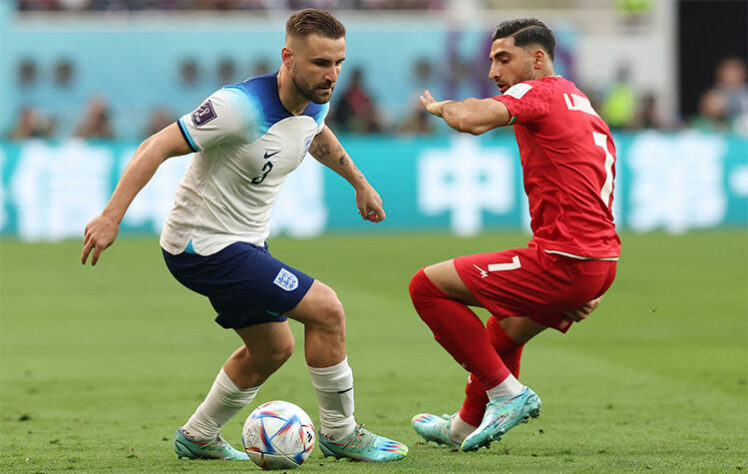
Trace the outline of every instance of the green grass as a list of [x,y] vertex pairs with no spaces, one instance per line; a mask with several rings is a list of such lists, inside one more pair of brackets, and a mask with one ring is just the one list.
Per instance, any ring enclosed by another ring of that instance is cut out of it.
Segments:
[[[684,235],[624,235],[624,252],[617,279],[597,312],[566,335],[544,332],[525,349],[521,380],[534,388],[545,402],[540,419],[516,428],[489,450],[465,454],[421,442],[410,426],[410,417],[419,412],[451,413],[460,406],[466,374],[436,343],[411,307],[407,290],[409,278],[420,266],[463,254],[523,246],[527,237],[514,234],[494,234],[468,239],[434,235],[331,236],[307,241],[276,239],[270,245],[275,255],[335,288],[347,309],[349,357],[356,379],[357,418],[372,429],[409,444],[411,454],[399,463],[380,465],[324,460],[318,449],[301,469],[305,472],[671,472],[686,471],[729,472],[748,468],[748,240],[744,230]],[[47,472],[71,470],[86,472],[235,472],[256,470],[252,464],[177,460],[171,448],[173,433],[201,401],[223,360],[240,342],[233,332],[219,329],[208,301],[180,286],[166,271],[156,239],[120,240],[93,269],[79,265],[80,243],[30,244],[0,241],[0,472]],[[300,351],[264,385],[255,403],[283,398],[303,406],[316,420],[316,400]],[[223,430],[228,440],[238,446],[245,410]],[[300,324],[291,323],[301,350]]]

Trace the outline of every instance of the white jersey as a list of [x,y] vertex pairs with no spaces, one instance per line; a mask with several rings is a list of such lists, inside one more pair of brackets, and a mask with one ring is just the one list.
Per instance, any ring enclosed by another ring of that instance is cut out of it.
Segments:
[[186,140],[195,153],[177,190],[174,205],[167,218],[161,235],[160,244],[169,253],[178,254],[184,251],[201,255],[210,255],[235,242],[244,242],[262,246],[269,234],[269,221],[273,204],[287,175],[302,162],[314,137],[322,131],[329,104],[310,103],[301,115],[295,117],[283,107],[278,94],[277,73],[254,78],[240,84],[223,88],[211,95],[197,110],[180,118],[177,123]]

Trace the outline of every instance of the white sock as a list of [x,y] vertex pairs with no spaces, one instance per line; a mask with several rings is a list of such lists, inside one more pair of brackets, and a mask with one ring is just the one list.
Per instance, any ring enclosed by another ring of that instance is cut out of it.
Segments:
[[511,373],[506,379],[494,387],[486,391],[489,400],[498,397],[514,396],[521,393],[525,388]]
[[463,420],[462,420],[458,412],[452,419],[450,427],[450,435],[451,439],[460,443],[478,427],[469,424]]
[[311,375],[312,383],[316,390],[319,402],[320,428],[320,434],[328,440],[333,441],[343,438],[352,432],[357,425],[353,416],[354,408],[353,381],[352,371],[346,357],[342,362],[330,367],[321,368],[307,367]]
[[195,441],[202,442],[211,442],[216,440],[220,430],[228,421],[251,402],[259,390],[260,386],[243,389],[237,386],[229,377],[222,368],[218,374],[206,398],[184,426],[182,430],[186,436]]

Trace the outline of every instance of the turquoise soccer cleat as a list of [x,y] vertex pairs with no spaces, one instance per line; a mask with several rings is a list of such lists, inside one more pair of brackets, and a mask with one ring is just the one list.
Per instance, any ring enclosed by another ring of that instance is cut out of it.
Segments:
[[200,443],[192,440],[185,436],[181,428],[176,431],[174,442],[174,450],[180,459],[184,457],[191,459],[211,459],[234,460],[249,460],[248,454],[235,449],[219,434],[217,440],[211,443]]
[[450,432],[450,428],[454,415],[450,416],[445,414],[440,417],[433,414],[418,414],[412,418],[412,424],[416,432],[427,441],[433,441],[440,445],[445,445],[449,447],[456,448],[460,448],[460,442],[451,438]]
[[363,424],[357,426],[350,435],[336,442],[326,440],[321,434],[318,438],[319,444],[324,457],[333,456],[337,459],[344,457],[357,461],[378,462],[383,462],[400,460],[406,456],[408,452],[407,446],[402,443],[379,436],[363,428]]
[[476,450],[481,447],[488,447],[492,441],[501,439],[502,435],[521,422],[526,423],[530,417],[534,418],[540,415],[541,400],[532,389],[526,387],[521,394],[510,397],[498,397],[491,400],[487,403],[485,413],[482,421],[478,428],[465,439],[461,446],[462,451],[469,451]]

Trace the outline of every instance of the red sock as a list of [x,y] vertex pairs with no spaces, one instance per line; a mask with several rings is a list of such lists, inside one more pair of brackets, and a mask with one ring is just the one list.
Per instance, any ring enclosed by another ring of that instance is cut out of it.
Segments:
[[426,275],[422,268],[412,278],[409,289],[415,309],[432,331],[436,340],[452,355],[455,360],[477,378],[483,386],[495,387],[511,373],[491,345],[486,330],[478,316],[464,304],[448,298]]
[[[487,322],[486,329],[490,342],[507,367],[515,377],[519,377],[520,361],[524,343],[518,343],[514,341],[504,332],[496,318],[492,316]],[[471,425],[478,426],[482,420],[485,408],[488,398],[484,386],[471,374],[465,390],[466,397],[459,413],[462,420]]]
[[486,329],[490,342],[512,374],[517,378],[519,378],[521,356],[524,347],[524,343],[519,343],[509,338],[499,323],[499,320],[492,315],[487,322]]

